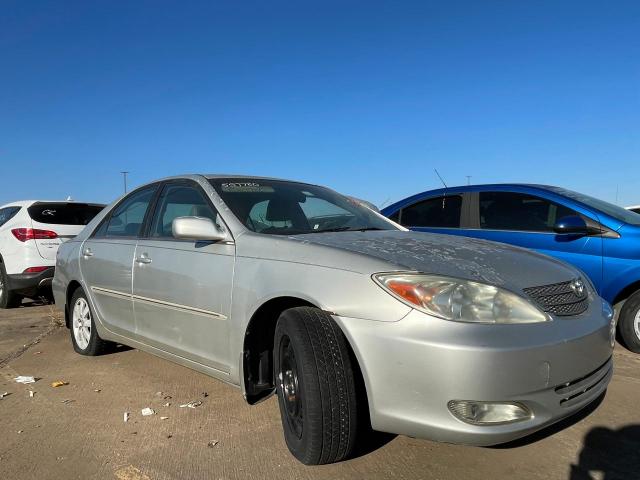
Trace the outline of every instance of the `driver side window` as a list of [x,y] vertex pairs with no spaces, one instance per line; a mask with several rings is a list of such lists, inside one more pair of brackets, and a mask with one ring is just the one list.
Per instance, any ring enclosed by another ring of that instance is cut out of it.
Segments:
[[209,218],[216,224],[216,213],[207,201],[202,193],[197,188],[187,185],[173,184],[175,185],[166,185],[158,201],[153,218],[149,236],[152,238],[173,238],[172,223],[175,218],[187,216],[193,216]]

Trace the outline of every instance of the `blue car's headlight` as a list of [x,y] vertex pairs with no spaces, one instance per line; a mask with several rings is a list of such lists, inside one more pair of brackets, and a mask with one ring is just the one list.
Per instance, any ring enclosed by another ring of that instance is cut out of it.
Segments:
[[496,324],[513,324],[546,322],[552,319],[523,297],[495,286],[449,277],[408,272],[410,273],[383,273],[374,275],[373,279],[387,291],[412,307],[431,315],[453,321]]

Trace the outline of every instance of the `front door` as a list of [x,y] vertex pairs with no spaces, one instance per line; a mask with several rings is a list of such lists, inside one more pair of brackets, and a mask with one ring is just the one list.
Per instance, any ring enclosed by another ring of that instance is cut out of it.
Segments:
[[228,243],[217,243],[180,240],[173,237],[172,222],[176,217],[189,216],[207,217],[216,222],[220,222],[213,207],[202,190],[195,182],[177,181],[166,184],[157,202],[147,235],[139,241],[135,254],[134,267],[133,295],[138,340],[169,352],[228,373],[231,362],[229,355],[229,326],[228,317],[230,313],[232,281],[235,255],[235,245]]
[[579,212],[569,207],[539,196],[516,192],[499,191],[495,192],[479,192],[479,229],[463,229],[465,235],[512,244],[536,250],[542,253],[558,258],[579,268],[589,276],[595,285],[602,285],[602,237],[596,236],[556,234],[553,230],[555,223],[562,217],[576,215],[599,223],[597,216],[591,212]]
[[141,230],[148,208],[157,187],[151,186],[133,192],[120,203],[103,221],[94,234],[85,241],[81,249],[80,266],[85,285],[89,291],[85,292],[92,299],[96,312],[104,325],[113,332],[127,336],[133,335],[135,328],[132,300],[132,267],[138,234]]

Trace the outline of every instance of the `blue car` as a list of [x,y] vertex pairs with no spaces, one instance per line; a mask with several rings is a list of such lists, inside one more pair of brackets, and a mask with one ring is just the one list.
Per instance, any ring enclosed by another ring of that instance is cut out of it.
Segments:
[[600,296],[613,305],[618,313],[618,331],[624,343],[630,350],[640,353],[640,215],[604,201],[565,189],[551,186],[516,184],[500,184],[457,187],[426,191],[400,201],[383,209],[381,213],[402,225],[415,231],[460,235],[507,243],[536,250],[577,266],[590,278]]

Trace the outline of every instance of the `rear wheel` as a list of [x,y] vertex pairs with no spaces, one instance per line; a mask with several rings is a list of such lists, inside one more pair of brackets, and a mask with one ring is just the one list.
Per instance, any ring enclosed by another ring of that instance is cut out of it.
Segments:
[[355,381],[348,344],[341,330],[329,315],[316,308],[300,307],[284,311],[277,322],[274,340],[274,361],[278,399],[286,444],[293,455],[304,464],[313,465],[337,462],[347,458],[353,449],[358,427],[358,422]]
[[8,277],[3,263],[0,263],[0,308],[6,309],[15,307],[19,306],[22,300],[22,297],[9,290],[9,286]]
[[70,328],[72,343],[75,351],[80,354],[90,356],[100,355],[108,349],[110,343],[101,339],[95,327],[95,322],[93,314],[85,293],[80,286],[73,294],[71,302],[69,306],[71,319],[71,328]]
[[640,290],[629,297],[625,302],[622,307],[618,321],[620,334],[627,348],[636,353],[640,353]]

